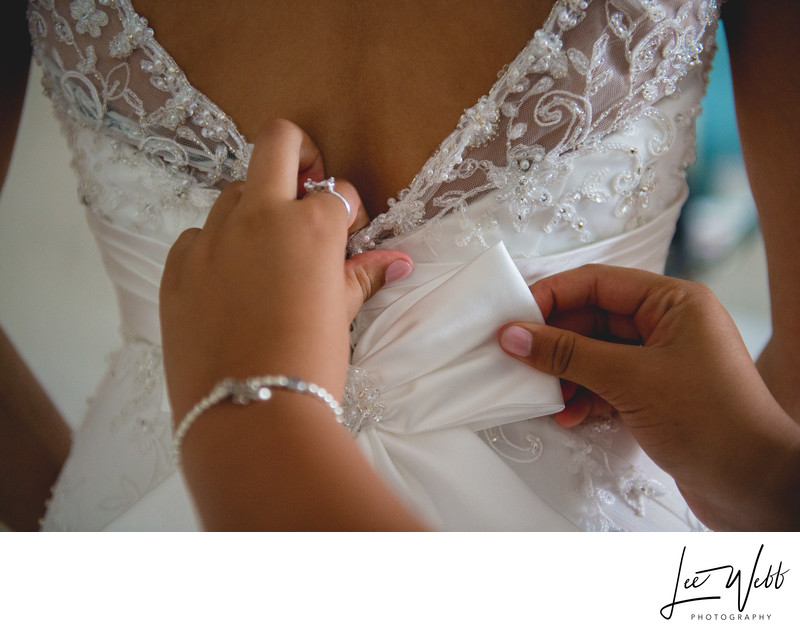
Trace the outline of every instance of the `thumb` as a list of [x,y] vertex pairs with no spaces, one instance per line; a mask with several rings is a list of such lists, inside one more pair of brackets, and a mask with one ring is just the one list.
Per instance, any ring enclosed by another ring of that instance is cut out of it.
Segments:
[[615,398],[614,383],[625,381],[634,359],[632,347],[588,338],[571,331],[531,322],[518,322],[504,327],[499,334],[500,345],[510,355],[538,370],[582,385],[610,402]]
[[363,304],[375,294],[385,284],[399,280],[408,276],[413,270],[413,264],[410,258],[404,253],[393,250],[375,250],[356,255],[345,262],[346,296],[347,310],[350,320],[354,318]]

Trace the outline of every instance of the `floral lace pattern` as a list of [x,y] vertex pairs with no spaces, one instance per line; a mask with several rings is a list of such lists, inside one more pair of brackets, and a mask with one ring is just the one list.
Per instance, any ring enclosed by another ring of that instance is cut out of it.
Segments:
[[[509,215],[516,231],[535,230],[546,234],[565,230],[573,232],[576,245],[597,238],[577,205],[610,202],[624,229],[634,229],[652,217],[649,201],[655,184],[653,161],[671,148],[676,125],[654,105],[661,99],[674,95],[686,73],[703,63],[703,55],[712,53],[717,10],[715,1],[675,2],[596,0],[557,0],[548,20],[520,54],[502,73],[490,93],[465,112],[456,128],[408,187],[389,202],[390,210],[350,239],[350,252],[355,253],[376,247],[382,241],[434,223],[436,219],[455,212],[464,215],[471,201],[493,193],[497,213],[476,223],[465,221],[461,245],[475,240],[485,243],[485,231],[495,226],[500,212]],[[661,130],[653,134],[647,156],[636,147],[603,140],[624,129],[644,117],[651,118]],[[588,155],[627,159],[628,167],[623,170],[599,168],[582,182],[569,181],[575,160]],[[572,32],[592,11],[604,11],[605,31],[585,50],[586,43]],[[681,113],[681,122],[695,117],[697,109]],[[607,99],[610,92],[621,93],[622,98]]]
[[125,403],[118,416],[111,421],[111,427],[113,431],[123,430],[128,432],[130,436],[139,446],[142,451],[157,449],[160,453],[159,459],[165,462],[167,468],[174,468],[170,451],[165,449],[162,440],[165,427],[158,425],[147,413],[156,405],[160,405],[162,400],[164,384],[163,367],[160,348],[136,336],[130,332],[123,330],[124,345],[134,352],[119,352],[111,357],[110,377],[115,378],[118,371],[132,370],[135,374],[136,396]]
[[343,423],[354,436],[365,428],[380,422],[386,407],[380,400],[380,389],[365,369],[354,366],[349,366],[347,379],[343,402],[344,416]]
[[586,499],[584,515],[580,526],[587,531],[612,531],[623,529],[604,509],[622,499],[638,517],[646,517],[646,500],[652,500],[667,493],[658,481],[645,478],[635,466],[627,466],[620,471],[613,465],[609,456],[609,450],[613,443],[613,434],[621,428],[619,420],[609,417],[589,420],[565,436],[569,457],[568,470],[576,476],[582,494]]
[[[581,496],[580,513],[575,516],[576,523],[585,531],[623,531],[627,528],[620,518],[620,507],[624,506],[623,512],[639,518],[647,518],[648,504],[668,495],[668,491],[659,481],[647,477],[645,473],[618,455],[623,446],[617,442],[622,425],[618,417],[608,416],[589,419],[577,427],[570,429],[558,428],[551,419],[540,418],[503,427],[493,427],[481,432],[482,437],[491,449],[510,462],[524,466],[543,466],[552,474],[553,461],[542,459],[546,452],[559,459],[570,479],[570,490]],[[547,474],[542,468],[541,475]]]
[[45,70],[44,83],[45,91],[55,104],[58,116],[72,129],[87,127],[110,134],[134,146],[145,155],[162,161],[178,174],[188,174],[205,186],[244,178],[251,149],[228,116],[190,84],[177,64],[156,42],[146,20],[136,14],[128,0],[75,0],[68,5],[70,21],[54,0],[31,0],[28,9],[29,26],[35,58]]
[[[203,225],[208,210],[220,190],[199,185],[188,173],[177,177],[171,166],[148,156],[127,143],[117,140],[105,143],[95,134],[85,134],[80,129],[72,136],[73,166],[78,176],[78,196],[82,204],[102,221],[119,225],[135,233],[154,237],[164,242],[172,243],[184,229]],[[98,178],[97,167],[102,162],[106,168],[103,176]],[[141,186],[130,186],[130,175],[135,175]],[[109,174],[114,167],[114,175]]]

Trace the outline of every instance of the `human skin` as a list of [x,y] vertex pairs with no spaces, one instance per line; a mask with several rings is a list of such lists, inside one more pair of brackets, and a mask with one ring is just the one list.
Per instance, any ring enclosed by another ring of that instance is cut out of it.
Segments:
[[736,110],[743,155],[766,249],[772,321],[772,336],[757,363],[760,372],[778,402],[796,421],[800,422],[800,322],[800,293],[797,289],[797,280],[800,276],[800,253],[796,241],[800,181],[795,168],[797,147],[800,143],[800,126],[797,122],[797,111],[800,98],[800,84],[785,62],[800,58],[800,4],[794,0],[777,0],[767,3],[750,0],[732,0],[723,6],[723,16],[730,53]]
[[[245,183],[227,187],[214,205],[203,228],[185,231],[169,252],[161,284],[160,301],[165,377],[176,423],[222,379],[275,375],[294,376],[321,386],[341,401],[347,372],[350,324],[363,302],[387,281],[405,276],[413,269],[408,255],[392,250],[375,250],[344,261],[348,222],[342,201],[330,194],[316,193],[297,201],[297,184],[320,159],[314,144],[295,124],[279,120],[269,123],[257,137]],[[183,471],[206,528],[230,530],[416,530],[422,526],[377,476],[359,451],[348,431],[337,423],[330,409],[319,401],[300,393],[275,390],[270,400],[241,407],[225,400],[202,414],[184,438],[182,452]],[[337,189],[355,209],[362,205],[352,184],[337,180]]]
[[499,332],[500,345],[512,356],[537,369],[568,381],[574,394],[556,420],[569,427],[590,417],[615,411],[647,454],[674,478],[688,504],[701,521],[714,530],[800,530],[800,504],[797,500],[797,486],[800,481],[800,428],[774,398],[761,377],[728,313],[705,286],[642,271],[599,265],[590,265],[543,279],[530,288],[549,325],[526,322],[511,323]]

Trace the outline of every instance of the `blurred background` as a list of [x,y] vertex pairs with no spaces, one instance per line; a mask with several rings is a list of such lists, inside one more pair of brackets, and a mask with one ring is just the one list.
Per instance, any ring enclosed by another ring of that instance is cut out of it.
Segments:
[[[77,201],[76,179],[69,165],[71,157],[40,86],[39,68],[34,65],[11,168],[0,201],[0,323],[69,422],[76,427],[83,416],[87,401],[104,370],[106,355],[118,345],[116,302],[92,238],[85,224],[84,209]],[[698,130],[698,162],[690,174],[692,190],[670,256],[668,273],[708,283],[732,313],[752,354],[758,354],[770,335],[767,283],[763,248],[739,150],[724,39],[720,37],[720,48]]]
[[770,337],[769,300],[765,256],[754,203],[750,193],[737,133],[728,55],[722,24],[717,37],[718,51],[697,129],[697,161],[687,174],[691,193],[682,213],[667,264],[666,274],[704,282],[711,287],[733,316],[751,353],[757,357]]

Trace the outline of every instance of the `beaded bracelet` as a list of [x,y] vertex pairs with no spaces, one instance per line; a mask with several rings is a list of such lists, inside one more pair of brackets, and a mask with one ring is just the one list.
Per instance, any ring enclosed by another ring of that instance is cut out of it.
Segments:
[[334,396],[318,385],[294,377],[267,375],[268,376],[249,378],[244,380],[226,379],[218,383],[207,396],[198,402],[180,423],[174,433],[173,442],[174,453],[176,462],[180,463],[180,449],[186,434],[199,416],[208,409],[228,398],[235,404],[246,405],[253,401],[266,401],[272,398],[272,389],[281,389],[313,396],[321,400],[333,411],[337,422],[342,423],[343,410],[339,403],[335,400]]

